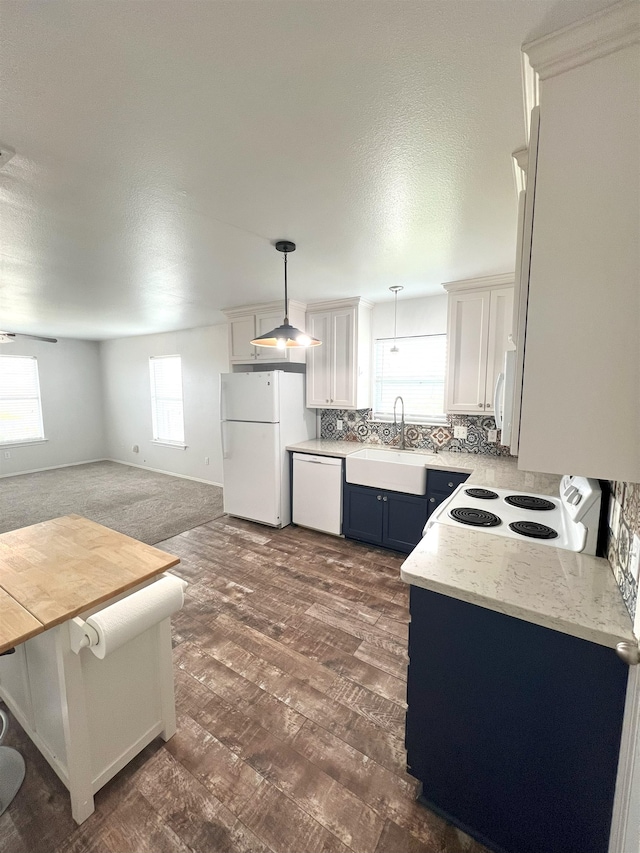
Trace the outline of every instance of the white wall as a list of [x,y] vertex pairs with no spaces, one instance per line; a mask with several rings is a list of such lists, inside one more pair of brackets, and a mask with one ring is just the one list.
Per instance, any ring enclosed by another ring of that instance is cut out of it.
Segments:
[[[447,333],[447,296],[444,292],[442,295],[408,299],[399,294],[397,305],[397,337]],[[394,329],[394,301],[374,304],[372,315],[372,339],[393,337]]]
[[[62,339],[56,344],[18,339],[15,343],[2,345],[2,354],[36,356],[38,364],[44,427],[46,442],[31,444],[0,447],[0,475],[20,474],[29,471],[104,458],[105,454],[99,349],[98,342]],[[4,458],[7,452],[11,458]]]
[[[219,374],[229,371],[227,325],[223,324],[177,332],[106,341],[100,344],[106,432],[106,455],[111,459],[221,484],[223,479],[219,419]],[[182,356],[185,434],[186,450],[154,444],[152,440],[149,357],[176,354]],[[132,445],[139,445],[139,453],[132,452]],[[211,464],[205,465],[205,457],[209,457]]]

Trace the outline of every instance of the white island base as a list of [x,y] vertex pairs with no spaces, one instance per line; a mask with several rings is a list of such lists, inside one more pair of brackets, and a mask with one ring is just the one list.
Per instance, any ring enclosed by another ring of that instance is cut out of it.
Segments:
[[100,660],[87,648],[72,652],[71,620],[56,626],[16,647],[15,654],[0,657],[0,696],[69,791],[73,818],[79,825],[93,813],[95,793],[148,744],[158,736],[167,741],[176,731],[174,690],[171,650],[170,618],[165,618]]

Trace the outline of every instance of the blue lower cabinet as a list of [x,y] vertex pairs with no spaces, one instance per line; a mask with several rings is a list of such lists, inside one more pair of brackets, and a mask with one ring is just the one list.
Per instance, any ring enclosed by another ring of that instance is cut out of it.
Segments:
[[429,516],[441,502],[448,497],[458,485],[466,480],[468,475],[455,472],[429,470],[427,477],[427,493],[417,496],[398,492],[344,483],[343,498],[343,533],[348,538],[382,546],[405,553],[410,553],[422,537],[424,527]]
[[429,504],[426,496],[418,496],[354,485],[346,483],[344,488],[343,507],[343,532],[346,537],[407,553],[411,551],[420,540],[429,512]]
[[607,853],[628,671],[614,650],[418,587],[411,586],[406,739],[408,771],[422,783],[420,800],[493,850],[502,853]]
[[383,521],[382,544],[386,547],[403,552],[408,553],[416,546],[422,537],[423,531],[429,512],[429,504],[425,496],[416,496],[384,491],[383,496],[384,509]]
[[363,486],[345,484],[343,496],[343,530],[345,537],[355,539],[373,544],[382,544],[383,516],[383,510],[382,491]]

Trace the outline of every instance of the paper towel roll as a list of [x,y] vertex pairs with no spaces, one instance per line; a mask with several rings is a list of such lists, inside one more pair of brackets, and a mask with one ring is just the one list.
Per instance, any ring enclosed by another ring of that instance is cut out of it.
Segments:
[[84,621],[96,631],[98,638],[97,644],[91,643],[89,647],[95,656],[101,659],[183,607],[185,582],[174,576],[166,575],[146,587],[95,613]]

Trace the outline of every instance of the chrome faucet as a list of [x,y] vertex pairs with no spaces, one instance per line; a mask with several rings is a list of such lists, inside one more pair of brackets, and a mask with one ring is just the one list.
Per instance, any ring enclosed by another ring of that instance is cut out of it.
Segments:
[[394,425],[396,429],[396,436],[398,433],[398,428],[396,412],[397,401],[399,400],[402,406],[401,413],[400,439],[399,446],[400,450],[405,450],[405,415],[404,402],[402,396],[397,396],[394,402],[393,409]]

